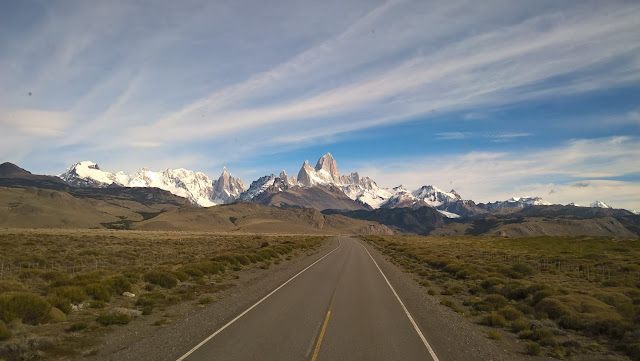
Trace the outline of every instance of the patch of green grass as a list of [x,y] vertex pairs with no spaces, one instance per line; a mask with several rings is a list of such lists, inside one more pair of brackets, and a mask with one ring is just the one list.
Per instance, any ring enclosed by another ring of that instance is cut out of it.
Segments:
[[103,314],[96,317],[96,322],[100,323],[101,325],[106,326],[115,324],[122,325],[127,324],[133,319],[129,315],[125,314]]
[[541,346],[537,342],[531,341],[526,343],[525,348],[525,353],[528,355],[534,356],[538,356],[540,354],[541,350]]
[[484,315],[480,321],[481,324],[484,325],[494,327],[505,327],[507,326],[507,322],[504,317],[500,314],[493,312],[492,313]]
[[165,318],[162,318],[157,320],[152,324],[155,326],[159,326],[163,325],[168,324],[169,320]]
[[455,303],[450,300],[446,298],[445,298],[439,303],[445,306],[450,308],[457,313],[464,314],[465,312],[466,311],[455,304]]
[[212,297],[201,297],[198,301],[199,304],[208,304],[213,302],[216,300]]
[[178,283],[178,278],[173,274],[169,272],[163,271],[154,271],[144,274],[144,281],[169,289],[175,287]]

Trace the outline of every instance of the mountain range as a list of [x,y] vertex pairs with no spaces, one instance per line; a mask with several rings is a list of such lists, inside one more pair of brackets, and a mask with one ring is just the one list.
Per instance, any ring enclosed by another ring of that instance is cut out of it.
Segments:
[[558,236],[586,235],[636,239],[640,234],[640,217],[627,210],[612,208],[601,202],[594,202],[591,207],[568,205],[551,205],[538,197],[524,197],[483,204],[464,199],[454,190],[446,192],[429,185],[411,191],[399,186],[389,189],[379,187],[373,180],[355,173],[340,175],[336,162],[328,153],[312,168],[306,160],[297,177],[289,177],[284,173],[267,175],[253,182],[248,189],[225,169],[217,180],[212,180],[203,174],[181,169],[156,172],[145,169],[129,175],[105,172],[92,162],[77,162],[59,177],[33,174],[11,163],[0,164],[0,227],[99,228],[156,230],[193,230],[221,232],[329,233],[384,234],[395,233],[448,236],[454,235],[475,235],[509,237]]
[[[305,208],[349,210],[353,211],[360,210],[431,207],[439,211],[443,217],[451,219],[486,214],[506,214],[516,212],[528,207],[552,204],[539,197],[514,197],[508,200],[486,203],[476,203],[472,200],[464,199],[454,190],[444,191],[432,185],[426,185],[414,190],[409,190],[400,185],[393,188],[382,188],[372,179],[355,172],[341,176],[336,160],[328,153],[318,159],[314,168],[305,160],[296,176],[289,177],[285,171],[275,174],[266,175],[252,182],[247,190],[241,179],[234,177],[224,168],[219,178],[213,180],[203,173],[184,169],[167,169],[157,172],[144,168],[137,172],[128,175],[121,172],[113,173],[102,171],[96,163],[89,161],[77,162],[58,177],[74,187],[92,188],[123,187],[156,187],[170,192],[175,195],[185,198],[194,205],[205,207],[242,201],[284,208],[298,207]],[[597,201],[589,207],[612,208],[603,202]]]

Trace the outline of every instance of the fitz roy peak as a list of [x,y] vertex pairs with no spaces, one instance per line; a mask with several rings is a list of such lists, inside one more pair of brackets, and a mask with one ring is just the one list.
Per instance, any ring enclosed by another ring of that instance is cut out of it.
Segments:
[[127,175],[122,172],[114,173],[102,171],[97,164],[90,161],[83,161],[74,164],[58,177],[72,185],[78,187],[103,188],[111,186],[136,187],[154,187],[166,190],[176,195],[188,199],[192,204],[204,207],[233,202],[245,191],[245,187],[241,179],[230,176],[225,167],[219,179],[213,181],[203,173],[184,169],[166,169],[161,172],[155,172],[145,168],[135,173]]

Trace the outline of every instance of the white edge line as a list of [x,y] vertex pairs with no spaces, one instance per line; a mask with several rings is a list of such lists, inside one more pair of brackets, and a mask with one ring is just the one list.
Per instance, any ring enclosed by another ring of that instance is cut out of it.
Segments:
[[182,356],[175,361],[182,361],[184,360],[199,348],[220,333],[239,319],[261,303],[276,292],[298,276],[335,251],[341,247],[341,242],[338,236],[339,246],[334,249],[302,270],[268,294],[261,299],[243,312],[230,321],[212,334],[205,339]]
[[361,242],[360,244],[365,250],[372,260],[382,275],[388,285],[399,302],[408,318],[412,324],[415,330],[421,339],[434,361],[439,361],[439,360],[434,351],[428,342],[404,304],[395,290],[375,260],[365,246]]

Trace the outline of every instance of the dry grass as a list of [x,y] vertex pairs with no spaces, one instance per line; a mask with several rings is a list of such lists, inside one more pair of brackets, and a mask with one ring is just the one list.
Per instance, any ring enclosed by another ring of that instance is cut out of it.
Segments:
[[[460,304],[466,308],[456,311],[470,316],[475,322],[493,327],[500,327],[530,341],[527,352],[535,355],[540,347],[554,357],[565,358],[580,353],[605,354],[612,351],[625,354],[635,360],[640,360],[640,241],[592,237],[544,237],[517,239],[478,237],[424,237],[368,236],[363,238],[372,243],[396,263],[417,276],[417,281],[439,291],[429,293],[445,295],[441,303],[449,307]],[[590,347],[604,342],[605,347]]]
[[[289,259],[294,254],[317,248],[325,237],[301,235],[240,235],[179,232],[146,232],[103,230],[32,230],[0,229],[0,359],[16,360],[34,356],[51,358],[75,355],[91,347],[107,329],[120,327],[177,304],[205,304],[214,300],[213,295],[234,285],[239,271]],[[24,337],[40,337],[48,342],[24,342]],[[124,292],[134,293],[136,297],[125,297]],[[21,346],[34,344],[40,346],[32,348]]]

